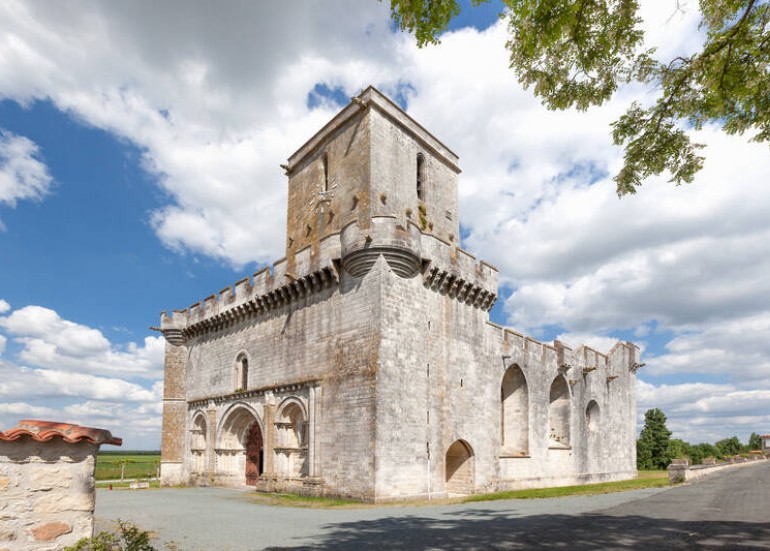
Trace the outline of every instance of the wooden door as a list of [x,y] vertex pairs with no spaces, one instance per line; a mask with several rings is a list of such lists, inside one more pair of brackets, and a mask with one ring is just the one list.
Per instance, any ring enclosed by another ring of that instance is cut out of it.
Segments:
[[258,424],[254,423],[250,429],[246,445],[246,471],[245,473],[247,485],[255,486],[259,477],[261,470],[261,460],[263,445],[262,433]]

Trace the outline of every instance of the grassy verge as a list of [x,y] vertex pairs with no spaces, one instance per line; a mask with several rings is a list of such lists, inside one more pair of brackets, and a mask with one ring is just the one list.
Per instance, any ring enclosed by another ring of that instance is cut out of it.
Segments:
[[462,501],[467,502],[473,502],[509,499],[525,499],[559,497],[575,495],[592,495],[626,491],[631,490],[669,486],[667,471],[640,471],[638,479],[593,484],[548,488],[508,491],[470,496]]

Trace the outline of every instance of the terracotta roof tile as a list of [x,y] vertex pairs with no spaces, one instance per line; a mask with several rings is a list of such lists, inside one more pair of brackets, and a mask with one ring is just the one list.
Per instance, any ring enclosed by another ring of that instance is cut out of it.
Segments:
[[107,430],[80,426],[72,424],[37,420],[22,420],[18,426],[5,432],[0,431],[0,440],[7,441],[13,441],[25,436],[31,436],[34,440],[44,442],[59,437],[70,444],[85,440],[93,444],[103,444],[122,445],[122,439],[115,437]]

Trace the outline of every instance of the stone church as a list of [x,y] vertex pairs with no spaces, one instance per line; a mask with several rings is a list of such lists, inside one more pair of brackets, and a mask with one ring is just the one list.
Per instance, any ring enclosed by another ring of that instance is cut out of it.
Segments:
[[544,343],[491,322],[488,314],[498,295],[496,268],[459,247],[458,156],[378,90],[370,87],[354,99],[287,160],[288,200],[285,258],[188,308],[161,314],[161,330],[166,340],[161,475],[163,484],[250,485],[259,490],[351,497],[374,502],[623,479],[635,477],[635,389],[640,350],[632,344],[619,342],[605,354],[584,346],[572,349],[560,342]]

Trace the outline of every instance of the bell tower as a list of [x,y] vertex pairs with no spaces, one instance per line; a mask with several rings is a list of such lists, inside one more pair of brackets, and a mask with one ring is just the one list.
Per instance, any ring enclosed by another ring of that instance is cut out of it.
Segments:
[[289,178],[286,255],[290,271],[296,254],[310,247],[310,257],[324,255],[322,243],[326,237],[340,233],[343,248],[378,251],[386,256],[389,249],[412,258],[403,258],[405,274],[413,272],[423,260],[418,241],[421,234],[430,234],[450,244],[456,244],[459,239],[457,185],[459,170],[457,156],[377,89],[369,87],[356,97],[335,117],[291,156],[283,167]]

